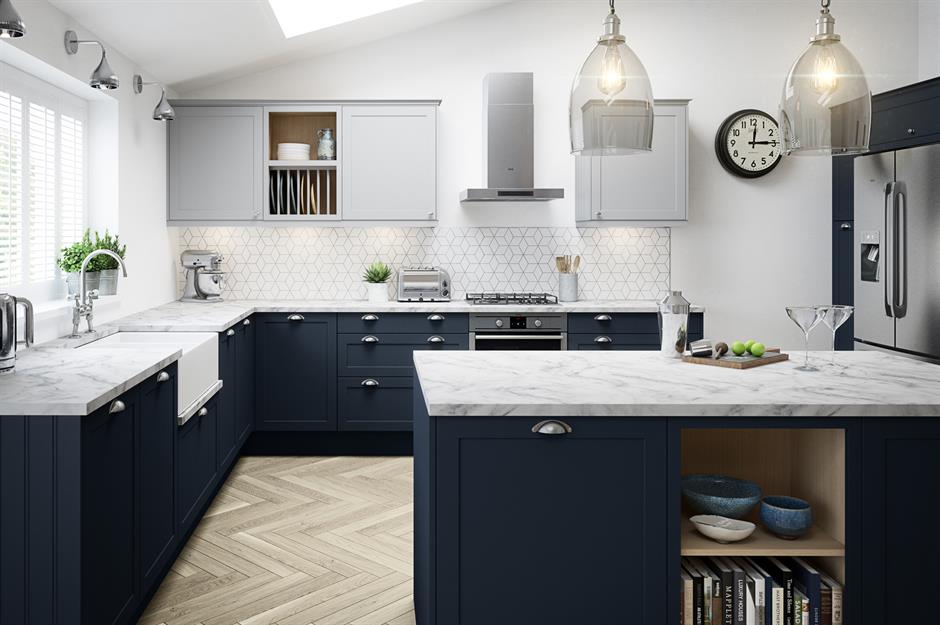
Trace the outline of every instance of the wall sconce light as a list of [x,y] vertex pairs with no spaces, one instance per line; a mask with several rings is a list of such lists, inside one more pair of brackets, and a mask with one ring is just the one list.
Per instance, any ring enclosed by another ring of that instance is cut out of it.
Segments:
[[66,50],[69,55],[73,55],[77,53],[80,45],[90,44],[100,46],[102,54],[100,62],[91,75],[89,83],[93,88],[100,89],[117,89],[120,83],[118,78],[111,68],[107,60],[104,46],[100,41],[94,40],[79,40],[75,31],[67,30],[65,34],[64,41]]
[[[166,97],[165,89],[161,86],[161,97],[153,112],[153,119],[159,121],[170,121],[175,119],[175,111],[169,103]],[[144,85],[158,85],[161,83],[155,82],[145,82],[140,74],[135,74],[133,80],[133,91],[138,94],[142,93]]]
[[23,37],[26,33],[25,25],[12,3],[12,0],[0,0],[0,38],[16,38]]

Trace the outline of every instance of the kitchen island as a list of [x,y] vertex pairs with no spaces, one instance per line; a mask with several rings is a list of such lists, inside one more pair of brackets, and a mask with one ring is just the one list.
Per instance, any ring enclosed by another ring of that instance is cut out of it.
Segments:
[[[850,352],[810,355],[821,371],[804,374],[791,362],[742,371],[665,360],[655,353],[477,353],[415,353],[415,600],[418,625],[513,623],[631,623],[653,625],[679,622],[681,557],[756,556],[804,557],[845,586],[845,623],[929,622],[929,605],[910,601],[911,571],[922,565],[940,499],[940,411],[940,367],[877,352]],[[744,542],[725,545],[704,540],[689,528],[681,496],[682,474],[718,473],[755,481],[766,494],[805,498],[813,506],[814,526],[805,538],[790,541],[776,538],[762,527]]]

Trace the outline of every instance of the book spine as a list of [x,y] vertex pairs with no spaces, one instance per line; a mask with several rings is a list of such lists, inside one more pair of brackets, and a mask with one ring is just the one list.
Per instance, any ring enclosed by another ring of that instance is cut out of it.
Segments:
[[695,625],[704,625],[704,597],[703,578],[697,574],[693,579],[693,621]]
[[733,573],[729,570],[722,570],[720,574],[721,576],[722,598],[722,621],[723,625],[735,625],[735,617],[734,584]]
[[784,625],[785,618],[784,597],[784,587],[775,584],[773,589],[772,624],[775,625]]
[[735,625],[747,625],[745,604],[747,594],[745,577],[744,572],[736,569],[733,573],[734,601],[734,621]]
[[841,588],[837,587],[832,587],[832,625],[843,625],[843,592]]

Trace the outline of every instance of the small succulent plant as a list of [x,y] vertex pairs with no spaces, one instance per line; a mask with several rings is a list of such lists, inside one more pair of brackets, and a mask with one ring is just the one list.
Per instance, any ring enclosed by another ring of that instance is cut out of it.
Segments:
[[375,284],[386,283],[390,278],[392,274],[392,270],[388,265],[377,261],[367,267],[363,274],[364,281]]

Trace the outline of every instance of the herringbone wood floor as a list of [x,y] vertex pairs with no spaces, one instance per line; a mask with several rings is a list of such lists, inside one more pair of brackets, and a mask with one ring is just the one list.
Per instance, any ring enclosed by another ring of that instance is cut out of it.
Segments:
[[412,574],[413,553],[412,458],[320,457],[247,457],[240,459],[138,623],[142,625],[344,625],[413,625]]

